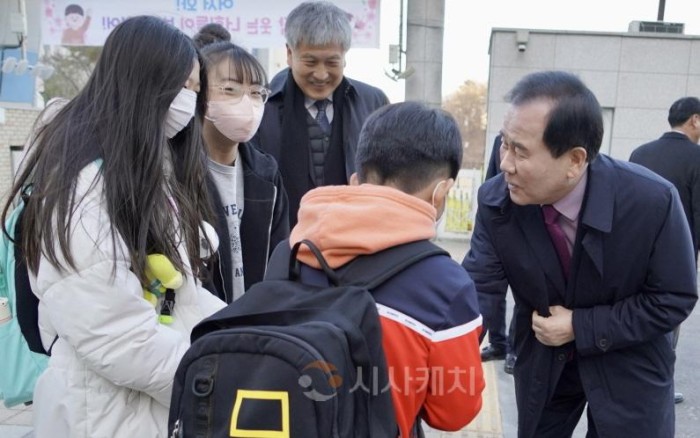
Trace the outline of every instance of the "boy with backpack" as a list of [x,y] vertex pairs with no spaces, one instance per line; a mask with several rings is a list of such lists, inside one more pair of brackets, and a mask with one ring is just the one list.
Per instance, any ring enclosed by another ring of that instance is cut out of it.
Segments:
[[464,269],[443,250],[428,240],[434,237],[437,220],[444,210],[445,198],[456,177],[463,153],[457,124],[446,112],[417,103],[401,103],[381,108],[368,118],[359,139],[356,173],[350,186],[326,186],[309,191],[302,200],[298,222],[289,240],[279,244],[270,258],[265,280],[252,286],[242,297],[193,328],[191,347],[180,362],[174,383],[169,422],[169,436],[251,437],[262,436],[317,438],[337,437],[388,438],[421,436],[421,419],[436,429],[457,430],[469,423],[481,409],[484,384],[478,341],[481,323],[474,284]]
[[[372,254],[406,243],[434,238],[437,221],[444,211],[446,195],[454,183],[462,160],[462,144],[458,128],[453,118],[445,112],[416,102],[405,102],[386,106],[375,111],[366,121],[359,137],[355,166],[357,170],[348,186],[327,186],[311,190],[301,201],[297,224],[290,236],[291,245],[307,239],[316,245],[332,269],[337,269],[359,256]],[[481,409],[484,384],[478,340],[482,321],[479,311],[474,283],[461,266],[446,255],[436,255],[422,260],[395,275],[371,291],[379,310],[382,332],[382,343],[387,364],[395,417],[402,438],[412,437],[416,422],[422,420],[432,427],[441,430],[459,430],[470,422]],[[308,246],[301,246],[296,257],[302,263],[301,282],[314,278],[320,265]]]

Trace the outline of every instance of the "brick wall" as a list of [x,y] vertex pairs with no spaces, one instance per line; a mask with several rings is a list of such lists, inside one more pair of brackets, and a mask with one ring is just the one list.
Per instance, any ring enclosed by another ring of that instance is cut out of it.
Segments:
[[13,175],[11,146],[24,146],[35,120],[41,110],[38,109],[5,109],[5,123],[0,125],[0,201],[4,204],[7,195],[11,187]]

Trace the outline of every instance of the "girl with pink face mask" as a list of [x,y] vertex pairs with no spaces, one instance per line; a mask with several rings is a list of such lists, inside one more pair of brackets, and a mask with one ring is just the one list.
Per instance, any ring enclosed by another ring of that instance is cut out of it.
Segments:
[[[217,221],[215,225],[220,241],[218,258],[209,264],[210,282],[205,286],[228,303],[238,298],[253,284],[263,279],[268,258],[275,246],[289,235],[288,204],[280,173],[275,159],[249,143],[260,124],[268,94],[266,74],[262,66],[251,54],[227,40],[226,31],[211,25],[195,36],[206,65],[208,84],[208,105],[203,127],[203,135],[208,154],[208,185]],[[201,38],[213,29],[217,34]],[[200,43],[204,40],[214,41],[204,45]]]

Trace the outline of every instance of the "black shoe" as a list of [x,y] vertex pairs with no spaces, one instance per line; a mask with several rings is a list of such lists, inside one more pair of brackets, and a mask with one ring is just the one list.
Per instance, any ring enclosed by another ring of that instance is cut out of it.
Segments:
[[675,392],[674,395],[674,403],[677,404],[681,403],[684,401],[684,397],[682,393],[678,392]]
[[481,350],[481,358],[482,362],[493,360],[500,360],[506,358],[506,354],[505,349],[496,348],[490,345]]
[[508,374],[513,374],[514,367],[516,360],[516,356],[513,354],[508,353],[506,356],[504,364],[504,372]]

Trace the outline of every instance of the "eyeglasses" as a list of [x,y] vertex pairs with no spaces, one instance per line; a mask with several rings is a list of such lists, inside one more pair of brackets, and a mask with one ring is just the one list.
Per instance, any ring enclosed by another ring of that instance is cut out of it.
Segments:
[[256,102],[266,103],[271,92],[269,89],[259,85],[253,85],[246,87],[235,84],[223,84],[210,87],[211,90],[216,90],[234,103],[240,102],[245,94],[248,94],[250,99]]

